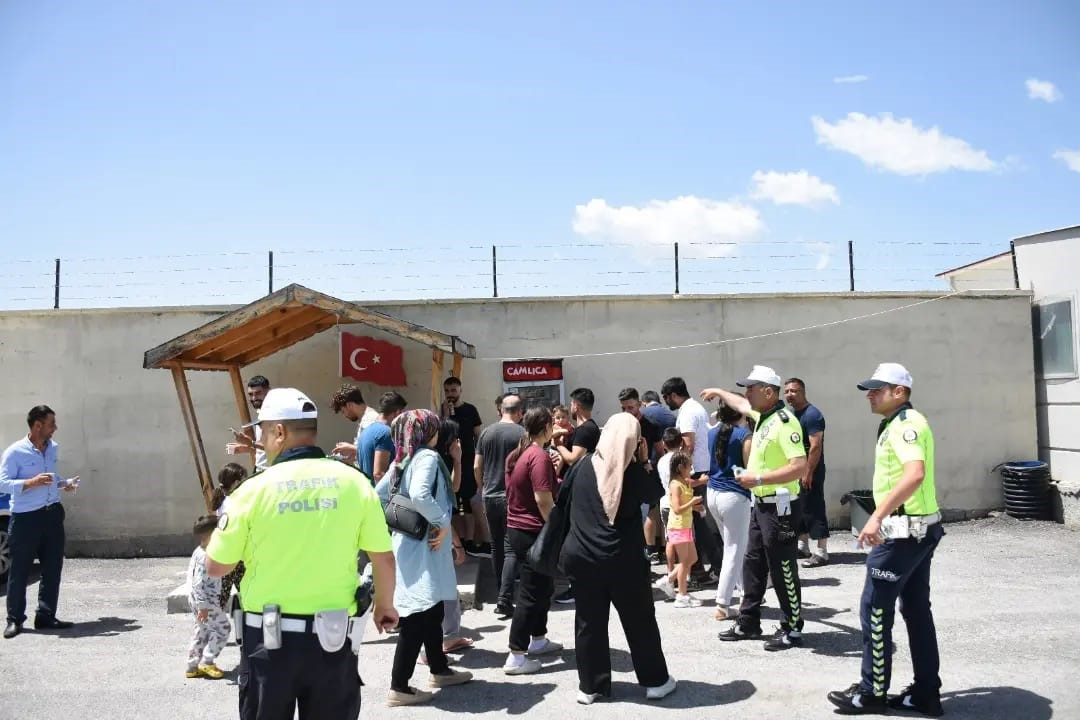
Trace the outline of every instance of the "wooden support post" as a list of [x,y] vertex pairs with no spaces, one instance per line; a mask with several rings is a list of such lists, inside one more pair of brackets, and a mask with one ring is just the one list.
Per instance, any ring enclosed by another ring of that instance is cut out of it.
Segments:
[[431,398],[431,407],[433,411],[438,412],[440,411],[442,379],[444,364],[444,351],[437,349],[433,349],[432,361]]
[[452,373],[454,377],[461,378],[463,361],[462,355],[458,353],[454,353],[452,363]]
[[188,435],[204,500],[208,513],[212,512],[212,499],[213,489],[209,466],[198,425],[184,368],[180,365],[173,365],[171,369],[178,396],[185,425]]
[[[229,368],[230,379],[232,383],[235,399],[242,425],[251,422],[251,417],[248,402],[240,372],[239,366],[234,365]],[[256,436],[251,428],[242,431],[254,442]],[[254,449],[249,456],[254,470],[255,456]]]

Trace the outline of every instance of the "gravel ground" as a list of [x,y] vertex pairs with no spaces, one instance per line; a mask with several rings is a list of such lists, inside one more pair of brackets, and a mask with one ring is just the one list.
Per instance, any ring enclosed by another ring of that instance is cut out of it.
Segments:
[[[864,568],[850,536],[833,537],[834,563],[823,569],[802,571],[807,623],[805,649],[767,655],[758,643],[723,644],[714,638],[723,625],[712,620],[711,591],[697,593],[707,606],[683,611],[658,601],[657,612],[669,666],[681,685],[676,693],[662,702],[647,705],[635,681],[618,619],[612,619],[613,666],[616,672],[613,700],[585,709],[575,704],[576,676],[572,649],[546,663],[543,673],[529,677],[505,677],[499,669],[506,653],[507,623],[496,620],[490,609],[465,613],[464,622],[478,642],[455,663],[476,673],[473,684],[441,691],[429,707],[387,709],[384,704],[395,639],[368,637],[359,659],[365,681],[363,718],[437,718],[451,712],[491,718],[537,711],[548,717],[592,715],[598,718],[676,717],[688,709],[700,715],[718,708],[741,719],[833,717],[824,693],[853,683],[858,678],[860,639],[857,609]],[[949,525],[934,562],[933,599],[942,656],[943,693],[947,717],[1013,720],[1080,717],[1075,678],[1080,664],[1080,607],[1080,536],[1051,523],[1024,523],[1002,517]],[[216,682],[183,678],[185,651],[191,623],[187,615],[165,615],[164,595],[180,581],[187,558],[144,560],[69,560],[65,567],[60,616],[79,624],[66,633],[26,633],[13,640],[0,640],[0,718],[129,718],[164,720],[235,717],[236,708],[235,672]],[[556,606],[551,615],[550,636],[573,648],[573,607]],[[907,684],[911,671],[903,622],[898,615],[894,689]],[[229,671],[238,664],[238,648],[230,644],[218,662]],[[767,631],[779,616],[771,592],[765,617]],[[418,667],[415,684],[426,684],[426,668]]]

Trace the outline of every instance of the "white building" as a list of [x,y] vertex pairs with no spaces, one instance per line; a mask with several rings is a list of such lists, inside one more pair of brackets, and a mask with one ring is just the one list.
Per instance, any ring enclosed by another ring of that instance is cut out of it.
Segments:
[[[1021,237],[1013,240],[1020,288],[1032,290],[1038,425],[1040,459],[1050,463],[1053,478],[1070,485],[1080,483],[1080,378],[1078,374],[1077,309],[1080,280],[1080,225]],[[1002,348],[1003,352],[1026,352],[1026,348]]]
[[993,290],[1014,289],[1015,283],[1013,260],[1011,250],[986,258],[955,268],[937,274],[936,277],[946,279],[949,283],[951,289],[955,291],[972,290]]

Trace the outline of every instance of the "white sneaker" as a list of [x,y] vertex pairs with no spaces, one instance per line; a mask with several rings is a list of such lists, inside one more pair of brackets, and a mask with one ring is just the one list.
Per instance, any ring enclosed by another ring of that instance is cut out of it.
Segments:
[[675,599],[677,594],[675,589],[672,585],[668,576],[665,575],[654,583],[653,586],[655,589],[659,590],[665,594],[669,600]]
[[693,608],[701,606],[701,601],[695,597],[688,595],[679,595],[675,600],[673,606],[676,608]]
[[668,680],[663,685],[656,687],[652,687],[646,688],[646,700],[659,700],[664,698],[674,692],[677,686],[677,682],[673,677],[669,676]]
[[537,656],[559,652],[563,650],[563,645],[545,638],[535,650],[531,641],[527,654],[530,656]]
[[578,704],[585,705],[590,705],[602,697],[602,693],[586,693],[579,691],[576,700]]
[[[508,659],[503,669],[505,674],[514,676],[519,675],[535,674],[541,670],[542,666],[541,662],[537,659],[511,655]],[[519,663],[515,660],[519,657],[523,660]]]

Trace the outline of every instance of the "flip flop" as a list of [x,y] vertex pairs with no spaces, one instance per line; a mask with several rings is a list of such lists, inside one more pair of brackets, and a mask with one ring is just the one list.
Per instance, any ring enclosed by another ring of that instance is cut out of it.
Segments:
[[444,645],[443,649],[444,653],[456,652],[472,648],[474,643],[471,639],[463,637],[457,637],[447,645]]

